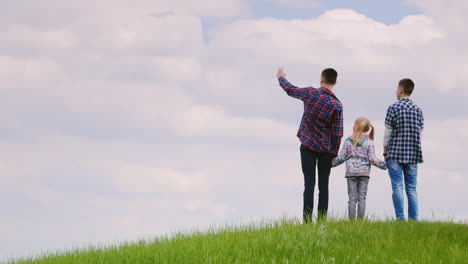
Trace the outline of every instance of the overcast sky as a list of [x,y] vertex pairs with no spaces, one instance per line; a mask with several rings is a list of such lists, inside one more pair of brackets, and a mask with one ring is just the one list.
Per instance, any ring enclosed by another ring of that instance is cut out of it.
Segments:
[[[413,99],[424,111],[426,123],[423,140],[424,164],[420,166],[419,177],[420,210],[423,218],[449,218],[468,221],[466,163],[468,143],[468,35],[466,31],[468,2],[463,0],[352,1],[268,0],[154,0],[130,1],[120,0],[14,1],[0,0],[0,187],[0,260],[93,243],[105,243],[142,238],[214,224],[237,223],[258,219],[301,215],[303,183],[299,155],[299,141],[295,136],[302,113],[301,102],[286,96],[276,83],[277,66],[284,66],[289,81],[300,86],[318,85],[321,69],[333,66],[340,73],[335,92],[344,104],[345,136],[351,133],[351,124],[356,117],[368,116],[376,126],[376,146],[378,154],[382,153],[383,122],[387,107],[394,102],[396,85],[401,78],[411,77],[416,83]],[[381,217],[393,216],[390,182],[386,172],[374,167],[368,193],[368,213]],[[330,209],[343,216],[348,206],[343,166],[332,171],[330,186]]]

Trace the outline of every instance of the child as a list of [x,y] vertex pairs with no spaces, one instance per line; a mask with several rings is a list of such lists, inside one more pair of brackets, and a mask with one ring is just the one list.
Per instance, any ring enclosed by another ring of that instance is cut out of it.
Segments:
[[[365,215],[365,211],[367,190],[370,175],[371,165],[375,166],[382,169],[387,169],[387,164],[383,161],[376,158],[373,141],[374,137],[374,128],[366,117],[360,117],[354,122],[353,135],[345,140],[339,155],[332,161],[332,167],[336,167],[346,161],[346,174],[349,200],[348,205],[348,209],[349,219],[356,220],[356,202],[358,205],[357,215],[358,219],[363,219]],[[364,134],[370,132],[370,135]]]

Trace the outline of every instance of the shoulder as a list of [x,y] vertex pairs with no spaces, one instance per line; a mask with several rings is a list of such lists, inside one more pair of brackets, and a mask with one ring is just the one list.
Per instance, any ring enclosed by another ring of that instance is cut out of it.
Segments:
[[364,140],[366,145],[368,146],[372,146],[374,145],[374,141],[371,139],[366,135],[365,140]]
[[333,92],[325,90],[325,88],[318,88],[320,89],[316,89],[320,97],[319,97],[323,105],[331,111],[334,110],[338,112],[341,112],[343,108],[342,104],[338,98],[333,94]]
[[343,106],[340,100],[339,99],[332,95],[327,95],[327,100],[330,105],[336,110],[338,111],[342,111],[343,107]]
[[333,91],[329,90],[326,88],[320,87],[322,88],[317,89],[322,95],[324,99],[328,101],[333,103],[334,104],[341,104],[340,100],[338,98]]
[[397,103],[394,103],[389,106],[387,110],[387,116],[392,115],[398,107]]
[[388,107],[389,110],[393,110],[401,107],[402,103],[401,105],[401,101],[398,101],[392,104]]
[[413,101],[409,99],[410,100],[406,100],[404,107],[409,110],[417,113],[418,115],[422,115],[422,111],[420,107],[413,102]]
[[343,110],[343,106],[341,102],[340,101],[336,101],[333,103],[335,107],[336,112],[337,111],[338,112],[342,112]]
[[347,137],[343,142],[343,148],[347,148],[353,145],[351,137]]

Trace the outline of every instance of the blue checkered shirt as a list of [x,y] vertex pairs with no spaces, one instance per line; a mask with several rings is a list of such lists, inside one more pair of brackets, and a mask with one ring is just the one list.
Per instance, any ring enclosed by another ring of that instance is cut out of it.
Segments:
[[388,108],[387,115],[385,121],[385,125],[392,128],[387,154],[387,158],[402,164],[411,164],[422,163],[423,159],[421,145],[421,133],[424,126],[424,121],[423,114],[420,108],[411,101],[410,99],[404,98],[395,103]]

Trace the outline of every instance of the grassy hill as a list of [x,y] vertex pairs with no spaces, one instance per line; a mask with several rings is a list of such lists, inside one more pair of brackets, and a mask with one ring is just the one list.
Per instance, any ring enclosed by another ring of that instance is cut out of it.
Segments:
[[464,224],[433,222],[409,222],[383,221],[379,222],[355,221],[332,221],[303,225],[296,221],[281,221],[275,223],[237,227],[225,227],[203,232],[176,235],[170,238],[157,238],[152,241],[144,241],[103,248],[91,248],[69,252],[51,254],[34,259],[17,260],[8,263],[20,264],[31,263],[52,263],[56,264],[79,263],[139,264],[154,263],[280,263],[402,263],[468,263],[468,225]]

